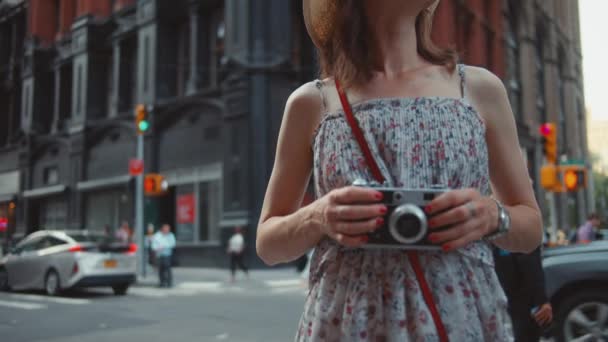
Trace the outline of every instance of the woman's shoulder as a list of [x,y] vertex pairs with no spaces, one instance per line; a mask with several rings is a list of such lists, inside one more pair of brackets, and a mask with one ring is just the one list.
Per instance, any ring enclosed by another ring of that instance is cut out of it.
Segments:
[[315,131],[316,126],[320,121],[325,110],[325,98],[323,94],[322,81],[316,80],[303,84],[293,91],[288,98],[286,103],[284,116],[283,120],[290,126],[301,129],[305,127],[310,129],[311,133]]
[[498,96],[502,94],[506,94],[506,90],[502,81],[498,76],[486,68],[466,65],[463,65],[466,82],[466,86],[469,94],[475,97],[482,98],[488,96]]

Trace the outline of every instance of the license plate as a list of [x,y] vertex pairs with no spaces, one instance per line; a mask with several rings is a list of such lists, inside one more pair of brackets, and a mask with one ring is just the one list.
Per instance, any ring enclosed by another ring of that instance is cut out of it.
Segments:
[[107,268],[116,268],[117,266],[117,261],[113,259],[109,259],[104,261],[104,267]]

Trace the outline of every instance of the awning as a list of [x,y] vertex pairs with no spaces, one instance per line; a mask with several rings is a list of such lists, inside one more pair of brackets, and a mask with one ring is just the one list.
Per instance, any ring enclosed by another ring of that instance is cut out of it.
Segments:
[[79,191],[90,191],[99,189],[104,188],[113,187],[123,185],[129,182],[133,177],[129,175],[123,175],[121,176],[111,177],[78,182],[76,188]]
[[31,190],[27,190],[23,192],[23,197],[28,198],[32,198],[43,197],[51,195],[59,194],[64,192],[67,190],[67,186],[63,185],[54,185],[56,186],[52,186],[41,188],[33,189]]

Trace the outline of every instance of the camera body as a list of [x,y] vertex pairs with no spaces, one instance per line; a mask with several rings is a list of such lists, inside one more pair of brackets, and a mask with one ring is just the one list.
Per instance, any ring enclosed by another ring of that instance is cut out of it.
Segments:
[[358,180],[353,183],[354,186],[367,187],[379,191],[383,194],[382,204],[386,205],[388,210],[384,218],[385,223],[375,231],[368,234],[369,241],[361,248],[392,248],[408,250],[441,250],[440,246],[433,244],[428,241],[429,230],[428,223],[429,218],[423,208],[434,199],[449,190],[443,186],[433,187],[426,189],[415,189],[386,187],[375,183],[370,184],[362,180]]

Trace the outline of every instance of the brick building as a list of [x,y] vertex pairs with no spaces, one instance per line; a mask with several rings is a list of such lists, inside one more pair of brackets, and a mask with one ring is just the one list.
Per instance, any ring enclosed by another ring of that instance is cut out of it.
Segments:
[[[224,265],[223,244],[232,226],[247,226],[248,252],[253,261],[255,228],[273,158],[275,143],[286,98],[296,86],[315,77],[314,50],[303,25],[300,1],[186,0],[0,0],[0,197],[0,214],[11,217],[11,232],[22,234],[38,229],[71,228],[103,229],[104,224],[114,228],[123,220],[133,223],[134,180],[127,173],[128,160],[135,155],[135,130],[132,111],[137,103],[151,104],[151,128],[145,137],[146,171],[165,174],[171,188],[166,196],[146,200],[146,223],[171,222],[178,238],[178,256],[183,265]],[[579,131],[578,102],[582,101],[577,16],[563,6],[576,6],[574,1],[443,0],[437,12],[436,40],[457,46],[466,63],[486,66],[504,79],[514,103],[523,150],[529,161],[531,176],[536,180],[542,157],[537,130],[538,124],[562,113],[564,127],[569,129],[562,151],[573,157],[586,157],[586,148],[574,146],[584,138]],[[178,208],[195,213],[186,219],[176,219]],[[538,69],[528,70],[535,66],[537,46],[543,46]],[[542,106],[537,101],[539,88],[545,96]],[[574,66],[560,75],[558,65]],[[542,75],[541,84],[533,75]],[[561,78],[563,86],[555,87]]]
[[559,154],[561,161],[580,161],[590,166],[587,143],[578,3],[574,0],[537,0],[533,1],[513,0],[442,0],[437,13],[435,39],[440,42],[456,46],[465,62],[472,65],[485,66],[503,79],[509,94],[514,114],[516,118],[521,148],[527,160],[531,177],[534,181],[536,194],[543,210],[546,227],[567,228],[574,227],[583,222],[592,207],[592,191],[584,190],[574,193],[557,194],[547,193],[540,187],[539,177],[540,167],[545,163],[539,132],[540,124],[551,121],[557,125]]

